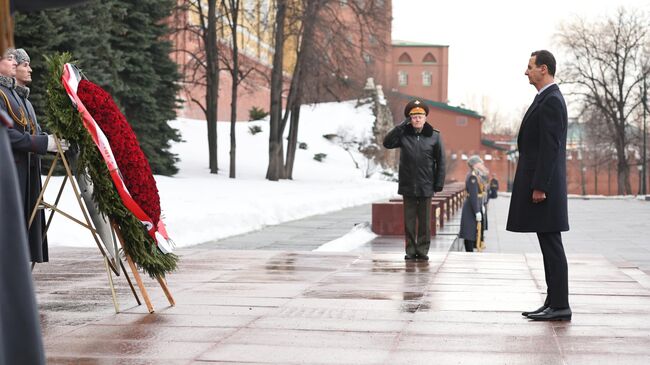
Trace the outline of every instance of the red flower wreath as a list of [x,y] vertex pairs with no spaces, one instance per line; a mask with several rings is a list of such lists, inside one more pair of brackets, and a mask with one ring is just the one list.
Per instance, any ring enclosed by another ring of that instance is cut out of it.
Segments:
[[126,186],[135,201],[152,220],[153,225],[157,227],[160,217],[160,200],[156,183],[147,159],[140,147],[134,132],[124,116],[119,110],[110,94],[90,81],[82,80],[79,84],[77,92],[80,99],[107,137]]

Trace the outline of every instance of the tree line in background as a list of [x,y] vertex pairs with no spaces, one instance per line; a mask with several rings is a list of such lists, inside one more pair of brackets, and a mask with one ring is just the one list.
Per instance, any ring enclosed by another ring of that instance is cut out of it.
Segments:
[[[236,177],[236,143],[235,130],[238,89],[264,86],[270,88],[269,135],[269,161],[266,178],[273,181],[292,178],[297,143],[301,104],[326,100],[335,100],[350,96],[349,90],[355,90],[358,96],[364,85],[358,80],[365,80],[363,61],[373,51],[384,50],[387,45],[383,39],[373,39],[370,35],[389,29],[390,19],[383,0],[375,0],[342,2],[338,0],[288,0],[260,1],[220,0],[184,0],[179,9],[185,16],[175,17],[176,32],[188,32],[192,40],[175,51],[184,55],[188,62],[183,62],[184,85],[191,101],[198,105],[205,115],[207,127],[209,165],[211,173],[218,173],[217,142],[217,100],[219,96],[219,71],[225,71],[231,77],[230,144],[230,178]],[[260,40],[266,40],[273,49],[271,63],[267,65],[240,53],[245,45]],[[197,84],[206,90],[203,95],[192,95]],[[288,134],[285,151],[284,136],[288,125]],[[260,79],[264,80],[264,85],[255,85]],[[252,76],[255,82],[245,82]]]
[[561,82],[570,86],[568,94],[580,103],[582,111],[579,120],[584,128],[581,137],[584,152],[589,154],[589,160],[597,176],[599,170],[610,163],[612,159],[616,160],[618,195],[632,194],[630,179],[630,164],[639,165],[643,152],[642,135],[644,119],[644,95],[648,95],[646,86],[650,75],[650,32],[648,14],[638,11],[620,8],[615,15],[601,20],[589,21],[580,19],[562,26],[558,35],[559,42],[568,56],[568,60],[560,64],[561,68],[560,78]]
[[[641,169],[643,162],[643,121],[650,114],[647,103],[643,103],[650,80],[650,14],[630,8],[619,8],[615,15],[595,20],[577,18],[561,26],[556,36],[562,52],[555,52],[558,56],[558,80],[570,103],[577,103],[579,112],[576,124],[569,127],[576,133],[569,137],[574,138],[579,145],[582,190],[586,195],[586,172],[588,168],[593,172],[596,191],[598,190],[598,174],[614,164],[619,195],[632,194],[630,168],[635,166]],[[499,111],[492,109],[489,97],[483,97],[480,109],[485,117],[482,127],[483,132],[516,136],[517,130],[508,125]],[[525,113],[527,106],[520,111],[521,116]]]
[[[301,104],[357,96],[362,92],[365,78],[372,75],[362,66],[371,64],[369,54],[386,49],[387,41],[371,36],[389,28],[391,19],[382,0],[349,1],[329,0],[281,0],[259,1],[225,0],[90,0],[80,6],[16,15],[16,45],[26,49],[32,57],[33,79],[31,97],[41,123],[47,129],[44,109],[46,70],[44,56],[66,51],[71,53],[89,79],[109,91],[133,128],[155,174],[174,175],[178,158],[169,151],[171,141],[180,141],[180,135],[166,123],[174,119],[180,103],[179,92],[184,87],[186,101],[197,104],[205,115],[208,141],[208,160],[210,173],[218,173],[217,134],[218,99],[221,93],[230,93],[230,178],[236,177],[236,142],[235,129],[238,99],[243,89],[270,88],[269,163],[266,176],[268,180],[291,179],[295,160]],[[243,52],[246,46],[261,39],[274,50],[266,63]],[[232,81],[230,90],[219,89],[220,74],[226,74]],[[181,33],[189,42],[172,42]],[[288,127],[288,139],[283,137]]]
[[180,141],[179,133],[166,123],[176,117],[180,76],[177,65],[168,57],[173,47],[167,39],[170,30],[165,20],[171,15],[175,5],[175,0],[140,0],[136,1],[116,0],[92,0],[75,7],[43,11],[27,14],[15,14],[15,44],[30,53],[33,76],[31,99],[41,124],[47,129],[48,122],[45,118],[45,98],[46,66],[44,56],[66,51],[70,52],[87,77],[111,93],[134,130],[142,149],[148,158],[153,172],[157,174],[172,175],[178,171],[175,165],[177,158],[169,150],[171,141]]

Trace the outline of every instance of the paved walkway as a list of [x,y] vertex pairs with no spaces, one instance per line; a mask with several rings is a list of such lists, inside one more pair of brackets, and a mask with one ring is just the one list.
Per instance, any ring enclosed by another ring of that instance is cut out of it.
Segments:
[[645,235],[650,217],[650,203],[635,201],[570,201],[572,231],[564,236],[569,257],[571,304],[575,315],[571,323],[534,323],[522,318],[517,312],[539,306],[545,290],[541,257],[534,241],[527,235],[506,233],[504,229],[507,197],[491,202],[487,253],[448,252],[457,222],[447,225],[448,233],[438,236],[433,243],[430,263],[404,263],[401,237],[380,237],[352,253],[312,253],[314,248],[349,231],[353,224],[369,220],[370,207],[360,207],[294,222],[242,236],[180,250],[182,260],[178,271],[167,278],[178,305],[170,308],[154,281],[146,280],[157,312],[149,315],[144,307],[136,305],[123,278],[116,281],[122,313],[115,315],[98,250],[53,248],[51,263],[37,266],[34,272],[49,364],[516,364],[646,364],[650,362],[650,276],[638,268],[647,268],[650,243]]
[[[650,202],[631,199],[569,199],[570,231],[562,233],[567,253],[601,254],[611,261],[622,265],[631,264],[650,274]],[[248,249],[310,251],[329,241],[342,236],[349,232],[355,224],[371,221],[371,205],[364,205],[268,227],[261,230],[201,245],[194,247],[209,249]],[[488,215],[491,229],[486,232],[487,252],[500,253],[531,253],[540,252],[535,234],[512,233],[505,230],[509,201],[508,196],[491,200]],[[433,240],[431,250],[438,251],[448,251],[459,228],[459,216],[447,222],[440,235]],[[355,251],[363,252],[399,251],[403,246],[403,237],[379,237]]]
[[[643,201],[632,199],[569,199],[569,215],[570,231],[563,233],[564,246],[567,254],[601,254],[614,263],[622,265],[629,264],[640,268],[650,275],[650,201]],[[494,222],[499,229],[487,233],[488,247],[487,252],[523,253],[530,252],[540,252],[536,235],[507,232],[504,228],[506,223],[509,198],[491,200],[489,215],[490,223]]]

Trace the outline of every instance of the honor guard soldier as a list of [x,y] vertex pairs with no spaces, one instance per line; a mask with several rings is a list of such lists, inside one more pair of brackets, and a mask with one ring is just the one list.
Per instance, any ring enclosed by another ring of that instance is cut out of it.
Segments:
[[[42,132],[36,121],[35,114],[27,98],[29,91],[25,83],[31,81],[31,68],[29,68],[29,58],[25,52],[17,52],[10,48],[5,52],[0,60],[0,109],[4,110],[13,121],[13,128],[8,130],[9,138],[18,176],[18,183],[26,226],[41,189],[40,162],[40,156],[48,152],[56,152],[56,144],[53,136],[48,135]],[[48,262],[48,254],[47,243],[43,234],[45,226],[42,210],[28,232],[30,261],[34,263]],[[18,69],[21,69],[21,80],[18,84],[16,78]],[[24,98],[19,95],[17,88],[24,94]],[[63,149],[67,148],[67,142],[63,142]],[[18,60],[22,61],[19,66]]]
[[489,191],[489,199],[493,199],[497,198],[498,194],[499,184],[496,174],[492,174],[492,179],[490,180]]
[[483,198],[485,187],[480,175],[480,166],[484,163],[479,156],[474,155],[468,158],[467,163],[470,169],[465,181],[467,196],[462,209],[459,237],[463,239],[466,252],[472,252],[476,246],[478,248],[483,247],[482,240],[482,228],[480,223],[483,221]]

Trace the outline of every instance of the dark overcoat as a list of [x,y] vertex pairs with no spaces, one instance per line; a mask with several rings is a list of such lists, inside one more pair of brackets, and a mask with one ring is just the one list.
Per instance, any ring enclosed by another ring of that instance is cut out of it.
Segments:
[[[14,127],[8,130],[10,140],[18,178],[18,183],[20,194],[20,201],[22,202],[26,225],[41,188],[40,163],[40,155],[44,155],[47,151],[48,136],[41,132],[34,115],[30,115],[28,108],[15,90],[6,84],[6,78],[0,79],[0,109],[6,111],[13,121]],[[49,260],[48,255],[47,242],[43,240],[44,218],[42,210],[33,224],[29,234],[30,261],[35,262],[44,262]]]
[[[28,239],[30,250],[31,262],[47,262],[49,259],[48,245],[47,238],[45,234],[45,215],[43,210],[39,210],[28,232]],[[26,201],[26,216],[28,221],[32,210],[36,203],[41,191],[42,182],[41,179],[41,154],[35,153],[28,153],[28,160],[27,192]],[[37,120],[36,114],[32,104],[29,100],[29,88],[17,86],[16,91],[20,98],[26,110],[28,116],[31,121],[30,126],[30,134],[41,136],[45,135],[42,130]],[[34,128],[33,132],[31,128]]]
[[477,228],[476,213],[481,212],[481,206],[483,205],[483,201],[480,196],[482,189],[478,178],[474,173],[470,172],[467,176],[465,182],[467,197],[463,205],[461,216],[461,219],[459,237],[467,240],[476,241],[477,237]]
[[15,165],[11,156],[10,144],[5,124],[9,119],[4,112],[0,110],[0,208],[0,266],[0,365],[29,364],[45,364],[40,327],[31,274],[28,261],[26,229],[23,219],[23,208],[19,198]]
[[436,192],[442,191],[445,179],[445,160],[444,149],[440,133],[426,122],[419,134],[409,122],[411,120],[407,119],[391,130],[385,137],[383,143],[384,147],[389,149],[400,148],[399,178],[398,194],[413,197],[431,197]]
[[[567,203],[566,165],[567,111],[564,99],[557,85],[553,84],[536,97],[526,113],[519,130],[518,141],[519,158],[514,179],[506,230],[516,232],[560,232],[569,230]],[[532,193],[534,189],[544,191],[547,199],[539,203],[532,203]]]

